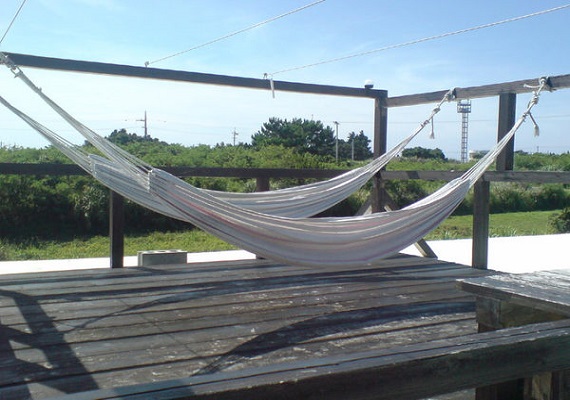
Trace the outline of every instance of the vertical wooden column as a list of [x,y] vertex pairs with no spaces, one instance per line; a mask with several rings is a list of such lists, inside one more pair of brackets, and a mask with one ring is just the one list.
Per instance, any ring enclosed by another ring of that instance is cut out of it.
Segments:
[[473,217],[473,231],[472,254],[472,266],[481,269],[487,269],[488,265],[488,251],[490,196],[490,182],[481,179],[475,183],[474,188]]
[[[516,121],[516,93],[504,93],[499,96],[498,134],[497,135],[497,141],[501,140],[510,130],[514,125]],[[507,145],[497,158],[496,165],[497,171],[513,170],[514,166],[514,137]]]
[[125,223],[124,212],[124,198],[112,190],[110,194],[109,223],[110,247],[110,268],[123,268],[124,250],[124,227]]
[[[486,269],[488,265],[489,216],[490,212],[490,185],[488,181],[481,180],[474,185],[473,235],[472,256],[472,266],[476,268]],[[514,126],[516,118],[516,94],[512,93],[504,93],[499,96],[499,108],[497,136],[497,141],[500,141],[510,130]],[[496,170],[501,171],[512,170],[514,166],[514,137],[499,155],[496,162]]]
[[[374,159],[387,152],[387,119],[388,113],[385,105],[386,93],[379,97],[375,98],[374,107],[374,132],[373,145]],[[383,206],[386,202],[383,200],[384,192],[384,184],[378,175],[373,178],[373,190],[371,196],[371,202],[372,212],[379,212],[383,210]]]
[[[270,189],[270,179],[267,175],[262,177],[257,177],[256,180],[256,192],[260,192],[269,191]],[[256,259],[264,259],[264,257],[257,255],[256,254]]]

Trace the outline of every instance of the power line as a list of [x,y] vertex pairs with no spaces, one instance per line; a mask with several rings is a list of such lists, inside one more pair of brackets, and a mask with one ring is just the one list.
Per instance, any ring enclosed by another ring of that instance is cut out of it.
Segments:
[[185,53],[204,47],[226,39],[256,28],[282,18],[301,11],[308,8],[316,5],[325,1],[326,0],[319,0],[314,2],[277,16],[271,18],[255,24],[246,28],[230,33],[218,38],[193,47],[189,49],[182,51],[176,53],[153,61],[146,61],[144,66],[148,66]]
[[21,4],[11,21],[5,32],[0,40],[0,46],[7,35],[15,21],[18,16],[20,12],[24,6],[27,0],[23,0]]
[[363,56],[384,51],[403,47],[443,38],[492,27],[533,17],[561,10],[570,7],[570,4],[566,4],[561,6],[525,15],[490,23],[446,33],[427,37],[384,47],[350,55],[321,61],[305,65],[289,68],[274,72],[268,75],[272,76],[278,74],[317,66],[325,64],[337,62],[349,59]]

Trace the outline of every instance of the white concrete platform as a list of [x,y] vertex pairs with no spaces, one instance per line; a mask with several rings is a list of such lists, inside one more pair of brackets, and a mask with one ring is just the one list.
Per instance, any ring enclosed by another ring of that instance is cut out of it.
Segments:
[[[570,269],[570,258],[565,251],[570,248],[570,234],[553,235],[502,237],[491,238],[489,242],[489,269],[513,273],[523,273],[541,270],[564,269]],[[0,262],[0,274],[99,268],[109,268],[110,264],[109,258],[89,258],[82,259],[16,261],[8,261]],[[470,265],[472,240],[468,239],[452,240],[430,241],[429,244],[441,260]],[[199,253],[188,253],[187,263],[214,261],[225,261],[249,259],[254,259],[255,255],[243,250]],[[125,257],[124,263],[125,267],[137,266],[137,256]],[[402,251],[407,254],[420,255],[416,248],[412,246]]]
[[[522,236],[508,237],[494,237],[489,239],[489,249],[488,268],[509,273],[524,273],[542,270],[565,269],[570,269],[570,258],[565,250],[570,250],[570,234],[558,234],[556,235]],[[472,249],[472,239],[461,239],[459,240],[451,240],[429,241],[428,243],[441,260],[454,262],[466,265],[471,265]],[[420,255],[416,247],[412,246],[402,251],[407,254]]]
[[[0,274],[52,271],[81,269],[110,268],[110,258],[79,258],[77,259],[32,260],[28,261],[6,261],[0,262]],[[215,261],[249,259],[254,259],[255,255],[243,250],[234,250],[232,251],[225,251],[194,253],[188,253],[187,258],[187,263]],[[124,267],[136,267],[138,263],[138,256],[127,256],[124,259]]]

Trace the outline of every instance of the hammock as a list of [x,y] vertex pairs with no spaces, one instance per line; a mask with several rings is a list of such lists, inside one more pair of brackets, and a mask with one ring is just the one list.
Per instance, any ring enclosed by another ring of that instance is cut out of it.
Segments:
[[248,193],[240,193],[220,192],[205,190],[209,194],[240,207],[268,214],[290,217],[306,217],[315,215],[333,206],[358,190],[405,148],[429,123],[433,123],[433,118],[440,110],[443,103],[451,101],[454,95],[454,90],[449,90],[432,110],[430,115],[408,136],[390,150],[363,167],[354,169],[329,180],[306,185],[266,192]]
[[[454,90],[449,90],[434,108],[428,118],[421,123],[413,132],[390,150],[365,166],[350,171],[328,180],[295,187],[264,192],[250,193],[235,193],[206,190],[204,192],[240,207],[268,214],[289,217],[306,217],[315,215],[331,207],[358,190],[405,148],[409,142],[419,134],[433,119],[444,102],[452,100]],[[74,118],[46,95],[4,54],[0,52],[0,63],[4,63],[18,77],[37,94],[55,111],[72,126],[88,141],[118,166],[122,166],[132,172],[141,172],[137,169],[132,170],[132,164],[144,166],[145,169],[153,169],[150,165],[130,154],[114,144],[106,140]],[[118,167],[115,174],[123,174],[124,170]],[[51,136],[57,136],[52,131]],[[68,147],[73,145],[66,142]],[[125,179],[132,179],[127,176]]]
[[49,140],[78,164],[92,173],[95,178],[124,196],[165,214],[191,223],[233,244],[266,258],[291,264],[315,267],[326,265],[362,266],[372,264],[407,247],[426,235],[448,217],[464,198],[470,188],[493,162],[525,120],[546,84],[542,79],[526,110],[508,133],[486,156],[460,177],[450,182],[431,195],[403,209],[357,217],[311,219],[307,218],[291,218],[264,214],[231,204],[191,185],[163,171],[148,166],[122,150],[116,150],[103,138],[95,134],[89,141],[107,149],[110,160],[91,155],[85,156],[72,145],[18,110],[0,97],[1,102]]

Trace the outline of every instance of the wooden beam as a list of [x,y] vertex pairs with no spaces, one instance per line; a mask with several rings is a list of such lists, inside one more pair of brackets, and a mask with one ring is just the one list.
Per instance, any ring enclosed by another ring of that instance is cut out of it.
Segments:
[[[203,73],[135,66],[107,63],[46,57],[4,52],[14,64],[19,66],[55,70],[141,78],[207,84],[265,90],[271,91],[270,80]],[[385,91],[374,89],[312,84],[282,81],[273,81],[273,86],[276,91],[281,91],[326,95],[369,98],[380,98],[385,97]]]
[[[489,171],[484,173],[482,180],[492,182],[523,182],[546,183],[570,183],[570,172],[562,171],[555,172],[543,171]],[[379,173],[383,180],[406,180],[411,179],[435,181],[433,180],[449,181],[458,177],[464,172],[461,171],[381,171]]]
[[[482,98],[497,96],[506,93],[528,93],[533,91],[532,86],[536,86],[539,82],[539,78],[528,79],[510,82],[462,88],[455,88],[455,100]],[[386,98],[386,107],[390,108],[433,103],[441,100],[448,90],[439,90],[441,91],[393,97]],[[550,87],[554,90],[559,89],[570,88],[570,74],[549,77]]]
[[[194,176],[209,177],[258,178],[291,178],[304,179],[308,178],[325,179],[337,176],[348,171],[343,169],[336,170],[328,169],[300,169],[278,168],[213,168],[191,167],[157,167],[179,177],[190,177]],[[546,183],[559,183],[570,184],[570,172],[564,171],[488,171],[483,176],[483,180],[493,182],[523,182]],[[73,164],[44,164],[22,163],[0,163],[0,174],[53,176],[78,175],[88,175],[85,171]],[[378,173],[381,179],[388,180],[433,180],[449,181],[460,176],[462,171],[383,171]]]

